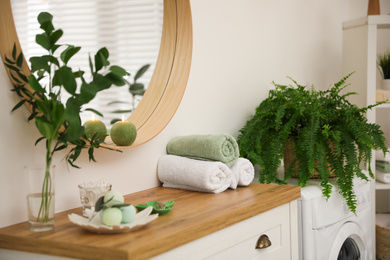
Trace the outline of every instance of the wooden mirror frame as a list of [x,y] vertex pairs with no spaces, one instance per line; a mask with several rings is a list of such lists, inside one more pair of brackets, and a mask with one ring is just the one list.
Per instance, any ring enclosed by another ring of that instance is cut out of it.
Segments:
[[[131,146],[121,147],[116,147],[121,149],[125,148],[136,147],[149,141],[159,134],[167,125],[175,113],[179,105],[184,94],[189,75],[192,56],[192,21],[191,10],[189,0],[164,0],[164,12],[161,45],[154,72],[147,90],[136,109],[127,120],[133,122],[137,129],[137,137],[135,141]],[[13,18],[10,0],[0,0],[0,55],[5,63],[5,55],[11,56],[14,43],[20,51],[21,47],[17,34]],[[24,60],[22,68],[23,72],[27,75],[31,73],[27,62]],[[12,83],[14,82],[7,67],[5,67]]]

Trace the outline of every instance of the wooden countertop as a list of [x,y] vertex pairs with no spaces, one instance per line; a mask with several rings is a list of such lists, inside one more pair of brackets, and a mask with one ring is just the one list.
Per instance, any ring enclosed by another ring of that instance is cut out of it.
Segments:
[[224,192],[216,194],[194,192],[183,190],[158,187],[131,194],[125,196],[125,203],[142,204],[148,201],[156,200],[161,202],[171,200],[175,201],[173,208],[167,215],[159,217],[138,230],[117,234],[97,234],[86,231],[70,222],[67,216],[71,213],[81,214],[81,208],[74,209],[56,214],[55,219],[55,230],[45,232],[29,232],[27,222],[5,227],[0,229],[0,248],[83,259],[146,259],[165,252],[261,213],[300,198],[300,188],[296,186],[261,184],[252,184],[248,187],[241,187],[235,190],[228,189]]

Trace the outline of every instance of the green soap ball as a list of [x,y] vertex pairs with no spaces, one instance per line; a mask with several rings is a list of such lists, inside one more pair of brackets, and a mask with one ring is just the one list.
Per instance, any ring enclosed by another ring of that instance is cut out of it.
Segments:
[[110,135],[113,142],[118,146],[128,146],[132,144],[135,140],[137,135],[137,131],[136,128],[133,123],[132,123],[128,121],[117,121],[112,127],[110,131]]
[[[106,203],[110,200],[112,200],[108,203],[111,205],[122,204],[124,203],[124,198],[122,194],[118,191],[114,190],[110,190],[112,191],[107,192],[104,197],[104,203]],[[109,203],[112,201],[117,201],[120,203],[114,203],[116,204]],[[108,207],[111,207],[107,205],[105,205]]]
[[95,136],[95,140],[102,141],[102,143],[105,139],[107,135],[107,129],[105,125],[102,121],[98,120],[88,120],[84,125],[84,131],[86,136],[90,139]]
[[122,212],[122,222],[120,223],[129,223],[134,220],[136,213],[136,208],[132,205],[127,205],[129,206],[120,207],[120,209]]
[[102,220],[104,224],[104,225],[109,226],[119,225],[121,223],[122,219],[122,212],[120,209],[116,208],[108,208],[104,210],[102,214]]

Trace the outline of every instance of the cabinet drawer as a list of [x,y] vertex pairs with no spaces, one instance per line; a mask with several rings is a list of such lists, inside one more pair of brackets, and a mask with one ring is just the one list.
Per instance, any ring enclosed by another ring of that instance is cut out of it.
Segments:
[[[226,248],[212,256],[205,258],[209,260],[232,259],[268,259],[272,260],[277,259],[289,259],[289,254],[288,250],[283,250],[282,245],[282,223],[267,230],[262,231],[257,234],[230,247]],[[267,235],[272,245],[267,248],[259,249],[255,249],[258,239],[263,235]]]
[[[289,204],[285,204],[274,209],[248,219],[204,237],[182,246],[167,252],[153,259],[207,259],[211,260],[228,259],[291,259],[290,230],[290,211]],[[255,249],[258,238],[262,235],[267,235],[272,245],[267,248],[259,249]]]

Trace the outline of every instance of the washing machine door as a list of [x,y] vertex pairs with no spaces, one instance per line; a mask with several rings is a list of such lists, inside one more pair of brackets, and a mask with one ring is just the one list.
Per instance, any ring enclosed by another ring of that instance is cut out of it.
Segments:
[[354,222],[345,222],[341,227],[336,236],[332,246],[331,251],[329,255],[329,260],[369,260],[368,253],[367,244],[364,233],[360,226]]

